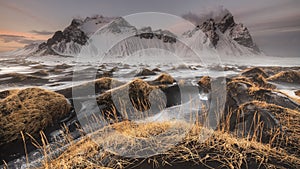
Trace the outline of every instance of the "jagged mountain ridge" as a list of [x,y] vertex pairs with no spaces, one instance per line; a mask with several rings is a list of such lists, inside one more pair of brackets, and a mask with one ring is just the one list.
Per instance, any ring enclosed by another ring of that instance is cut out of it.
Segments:
[[[219,19],[215,19],[211,18],[196,26],[193,30],[185,32],[184,36],[188,38],[194,35],[196,32],[201,31],[206,35],[203,39],[203,43],[206,43],[207,39],[210,41],[210,46],[220,50],[224,50],[219,46],[226,44],[228,49],[230,49],[234,44],[234,46],[241,45],[237,47],[244,48],[244,47],[248,48],[250,53],[256,54],[260,53],[260,50],[254,42],[250,33],[248,29],[243,24],[239,23],[235,23],[233,15],[229,12],[225,14],[223,18]],[[231,53],[227,51],[228,52],[223,52],[223,54],[233,54],[234,52]],[[246,51],[241,49],[239,52],[242,54]]]
[[[154,44],[156,40],[168,43],[175,44],[177,39],[180,39],[184,41],[189,41],[189,43],[193,44],[194,48],[198,48],[202,49],[208,47],[216,50],[221,54],[235,55],[252,54],[257,54],[261,52],[253,41],[249,31],[244,25],[235,23],[233,16],[229,11],[220,19],[216,19],[211,18],[201,24],[197,25],[194,29],[186,32],[182,35],[176,35],[167,30],[152,30],[151,27],[145,27],[138,30],[137,28],[131,25],[122,17],[104,17],[102,16],[88,17],[84,20],[80,19],[73,19],[70,25],[63,30],[55,32],[54,35],[45,42],[41,43],[38,47],[39,48],[30,54],[37,55],[70,55],[72,56],[78,54],[83,46],[87,44],[90,37],[99,29],[102,28],[100,33],[109,35],[110,36],[120,36],[119,38],[132,35],[141,39],[151,40]],[[127,50],[123,46],[121,50]],[[197,41],[197,43],[192,42],[190,41]],[[131,44],[135,42],[131,40]],[[141,43],[140,40],[136,43]]]

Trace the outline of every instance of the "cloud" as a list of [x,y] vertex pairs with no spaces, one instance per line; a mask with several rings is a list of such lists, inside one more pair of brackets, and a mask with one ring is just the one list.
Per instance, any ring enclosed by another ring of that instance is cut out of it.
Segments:
[[39,35],[52,35],[54,32],[42,30],[43,31],[33,30],[29,32]]
[[195,24],[201,24],[205,21],[211,18],[212,18],[217,21],[222,19],[227,13],[230,13],[227,9],[222,6],[215,6],[201,10],[202,11],[201,13],[189,12],[185,14],[182,15],[183,18],[188,20]]
[[0,39],[5,43],[15,42],[23,44],[29,44],[35,42],[37,42],[37,40],[28,39],[28,38],[24,36],[14,35],[0,34]]
[[11,2],[0,2],[0,4],[1,6],[9,9],[15,12],[17,12],[34,20],[40,22],[44,22],[44,20],[43,20],[37,16],[35,15],[30,11],[18,6],[18,5],[15,4]]

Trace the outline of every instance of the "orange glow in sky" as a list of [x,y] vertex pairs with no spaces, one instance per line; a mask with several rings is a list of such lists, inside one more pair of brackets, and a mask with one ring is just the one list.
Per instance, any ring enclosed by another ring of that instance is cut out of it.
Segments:
[[[26,40],[39,41],[45,41],[52,36],[50,35],[39,35],[32,33],[25,32],[21,32],[5,30],[0,30],[0,36],[2,35],[15,36],[17,37],[18,36],[22,39]],[[17,42],[19,41],[12,40],[8,42],[4,39],[0,37],[0,53],[1,52],[9,51],[24,47],[24,46],[28,44]]]

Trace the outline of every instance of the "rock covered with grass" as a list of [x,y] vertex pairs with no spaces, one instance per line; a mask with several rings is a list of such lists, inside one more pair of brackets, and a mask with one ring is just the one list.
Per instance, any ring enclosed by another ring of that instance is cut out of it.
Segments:
[[[106,118],[114,121],[120,117],[127,118],[133,114],[137,112],[146,111],[156,106],[165,104],[163,100],[159,100],[162,93],[160,91],[160,86],[153,86],[142,80],[137,78],[130,82],[121,86],[107,91],[97,97],[97,104],[102,106],[101,112],[103,113]],[[150,100],[156,102],[151,106]]]
[[64,96],[68,98],[72,98],[72,92],[76,92],[76,97],[80,96],[81,97],[87,96],[88,92],[87,91],[95,90],[95,94],[99,94],[104,92],[105,91],[119,86],[125,83],[123,83],[115,79],[108,77],[103,77],[90,82],[84,83],[84,84],[56,91],[57,92],[64,95]]
[[[146,137],[142,136],[146,140],[156,136],[157,132],[165,133],[162,137],[171,137],[171,135],[166,134],[165,130],[166,126],[169,127],[183,128],[181,124],[165,122],[166,123],[148,124],[130,125],[121,123],[108,126],[117,130],[115,133],[122,134],[124,141],[114,137],[109,137],[99,138],[96,144],[93,140],[86,138],[70,146],[66,152],[56,159],[45,163],[44,165],[53,168],[80,168],[82,165],[85,168],[100,168],[104,167],[117,168],[150,168],[162,169],[169,168],[189,168],[193,169],[204,168],[236,168],[240,169],[245,168],[289,168],[296,169],[300,167],[300,162],[299,158],[286,152],[284,149],[276,149],[262,143],[241,138],[236,138],[226,132],[220,131],[215,131],[211,136],[204,140],[200,136],[210,131],[200,126],[195,125],[182,141],[169,149],[164,153],[145,158],[124,157],[117,153],[105,151],[102,147],[109,139],[115,139],[115,147],[121,147],[127,144],[134,147],[135,139],[140,137],[139,133],[143,133],[143,130],[150,129]],[[152,132],[154,125],[163,130]],[[133,151],[130,147],[126,151]]]
[[265,86],[270,84],[263,82],[260,84],[255,80],[251,78],[243,77],[244,76],[240,77],[236,77],[229,79],[227,79],[227,100],[226,105],[227,109],[234,109],[240,105],[247,102],[255,100],[261,101],[265,101],[268,103],[274,104],[288,108],[293,109],[300,109],[300,105],[294,100],[283,93],[277,90],[273,89],[272,85],[266,88]]
[[256,75],[260,75],[265,78],[268,78],[268,74],[262,69],[257,67],[252,67],[254,68],[249,68],[245,70],[242,72],[242,76],[248,77],[252,77]]
[[148,83],[153,85],[162,84],[172,84],[176,82],[176,80],[170,75],[166,73],[163,73],[161,74],[154,80]]
[[0,93],[0,134],[0,147],[5,144],[10,142],[17,141],[22,139],[20,132],[27,133],[34,136],[38,134],[42,130],[48,126],[55,123],[59,119],[63,117],[68,114],[70,110],[70,106],[68,102],[65,97],[57,93],[42,89],[38,88],[28,88],[24,89],[8,90]]
[[299,96],[300,98],[300,90],[296,90],[298,91],[295,91],[295,95]]
[[265,143],[270,140],[270,136],[272,132],[281,131],[281,126],[280,122],[276,117],[276,113],[283,113],[288,110],[280,106],[275,105],[257,101],[251,101],[239,106],[238,109],[233,112],[226,118],[230,119],[230,124],[226,126],[230,127],[230,131],[233,131],[237,136],[247,138],[245,137],[251,138],[255,138]]
[[290,71],[283,71],[276,74],[272,76],[267,79],[269,81],[280,82],[293,83],[300,84],[300,71],[296,71],[292,70]]
[[211,78],[208,76],[205,76],[201,77],[201,78],[198,82],[198,84],[205,93],[208,93],[211,89]]
[[157,74],[153,71],[146,68],[145,68],[141,70],[135,75],[135,77],[144,76],[148,76],[155,75]]

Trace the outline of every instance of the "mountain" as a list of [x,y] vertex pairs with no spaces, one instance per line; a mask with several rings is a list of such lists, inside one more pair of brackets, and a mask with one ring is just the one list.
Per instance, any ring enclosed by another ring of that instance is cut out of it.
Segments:
[[50,38],[45,42],[40,44],[37,51],[34,53],[37,55],[54,55],[58,54],[63,55],[71,55],[78,54],[80,51],[82,46],[86,44],[90,36],[96,31],[113,20],[114,18],[105,17],[101,16],[95,16],[93,17],[88,17],[84,20],[78,19],[73,19],[70,25],[62,31],[56,31],[52,37]]
[[[184,44],[199,52],[204,50],[208,52],[215,53],[222,55],[247,55],[260,54],[260,50],[255,44],[248,29],[243,24],[235,23],[233,15],[229,11],[216,18],[210,18],[200,24],[196,25],[194,29],[187,31],[182,35],[176,35],[167,30],[154,30],[150,27],[146,27],[139,29],[129,23],[123,17],[108,17],[100,16],[88,17],[85,19],[73,19],[70,25],[63,30],[56,31],[53,36],[46,41],[38,45],[34,45],[31,49],[26,49],[26,54],[41,56],[44,55],[61,55],[74,56],[81,52],[82,47],[90,43],[88,42],[98,43],[96,47],[100,50],[105,50],[114,47],[108,51],[101,51],[111,55],[129,55],[139,50],[149,48],[158,48],[173,51],[182,51]],[[117,42],[119,44],[113,44]]]
[[243,24],[239,23],[235,23],[233,15],[229,12],[223,15],[223,17],[218,16],[218,18],[210,18],[198,25],[192,30],[186,32],[182,35],[187,39],[192,39],[193,44],[191,45],[195,46],[195,41],[198,47],[204,44],[208,43],[211,48],[215,48],[218,53],[222,55],[246,55],[261,54],[260,49],[256,45],[253,40],[249,31]]

